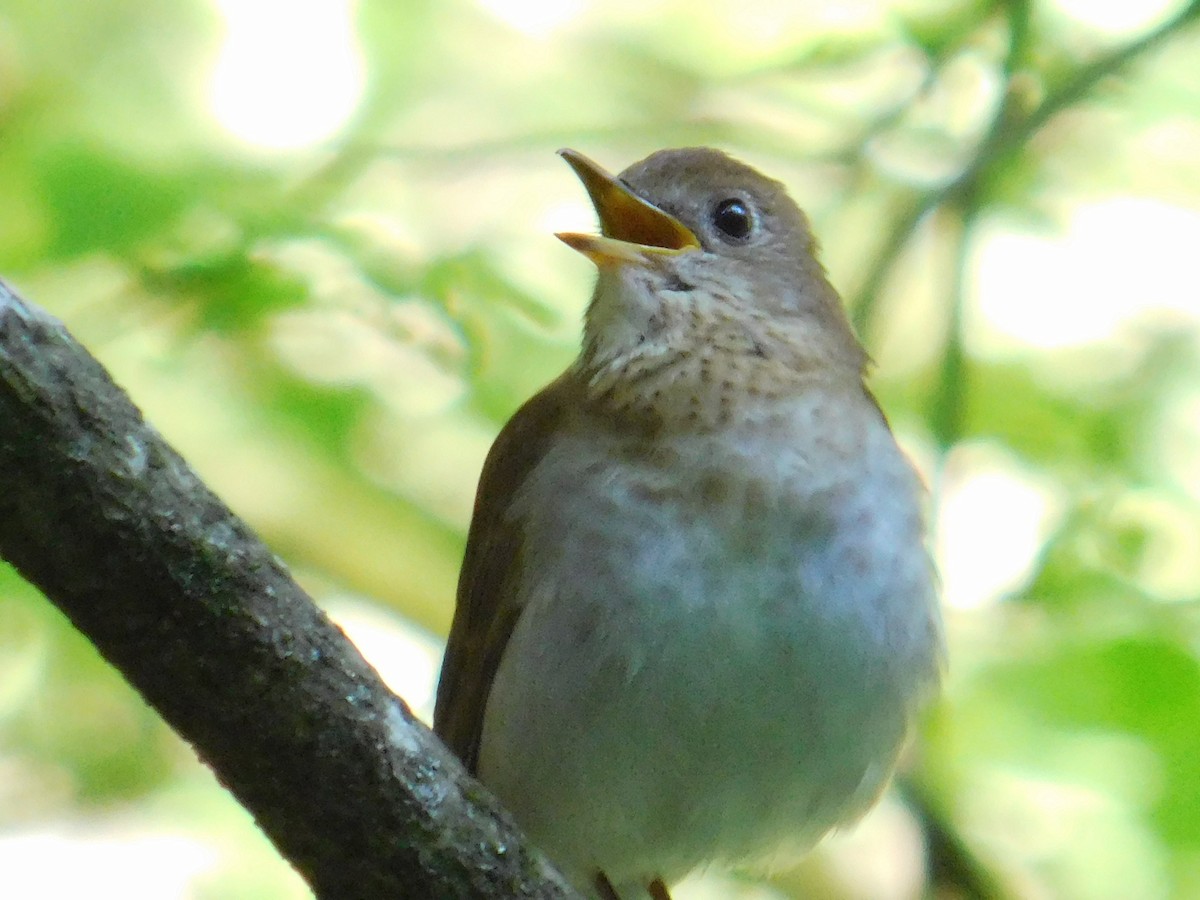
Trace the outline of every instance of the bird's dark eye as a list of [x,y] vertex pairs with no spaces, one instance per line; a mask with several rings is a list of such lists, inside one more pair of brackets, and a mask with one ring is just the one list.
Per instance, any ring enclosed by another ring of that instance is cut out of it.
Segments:
[[728,239],[735,242],[742,242],[748,239],[754,229],[754,217],[747,203],[737,198],[731,198],[720,201],[714,208],[712,215],[712,224]]

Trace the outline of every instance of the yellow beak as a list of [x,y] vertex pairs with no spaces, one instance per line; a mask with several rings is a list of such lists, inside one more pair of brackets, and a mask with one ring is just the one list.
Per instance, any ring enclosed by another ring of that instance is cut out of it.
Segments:
[[599,218],[602,234],[558,233],[557,237],[574,249],[582,253],[599,266],[644,261],[648,254],[672,254],[699,247],[699,242],[693,232],[674,217],[639,197],[615,177],[584,155],[570,149],[563,149],[558,152],[573,169],[587,190]]

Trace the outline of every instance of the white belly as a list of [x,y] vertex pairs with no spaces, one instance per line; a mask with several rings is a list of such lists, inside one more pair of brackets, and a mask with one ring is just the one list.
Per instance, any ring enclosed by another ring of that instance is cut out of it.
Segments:
[[562,442],[542,464],[554,479],[533,473],[517,511],[527,522],[523,558],[527,605],[501,661],[485,713],[478,772],[534,838],[574,876],[586,880],[599,867],[617,884],[676,878],[705,861],[744,861],[807,847],[831,827],[860,813],[886,781],[917,702],[936,677],[939,635],[929,565],[924,551],[911,474],[881,422],[877,430],[845,437],[869,458],[852,481],[822,473],[821,450],[756,446],[752,435],[735,458],[720,458],[705,441],[671,445],[676,455],[663,468],[650,463],[642,470],[599,462],[621,455],[586,435]]

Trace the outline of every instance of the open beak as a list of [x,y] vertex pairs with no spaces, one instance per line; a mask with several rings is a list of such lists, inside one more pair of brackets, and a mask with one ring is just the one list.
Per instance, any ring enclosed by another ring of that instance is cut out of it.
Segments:
[[582,253],[599,266],[644,262],[648,256],[656,254],[674,254],[700,246],[696,236],[677,219],[639,197],[615,177],[584,155],[570,149],[563,149],[558,152],[573,169],[587,190],[600,220],[601,235],[573,233],[557,233],[557,237],[574,249]]

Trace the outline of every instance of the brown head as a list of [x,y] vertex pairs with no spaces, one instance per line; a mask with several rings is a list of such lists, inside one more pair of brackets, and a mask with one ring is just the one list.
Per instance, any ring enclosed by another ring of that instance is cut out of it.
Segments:
[[685,368],[689,360],[708,359],[708,368],[730,368],[761,388],[798,378],[860,379],[867,357],[852,331],[841,304],[816,257],[816,246],[807,219],[780,183],[715,149],[692,148],[659,151],[614,177],[575,150],[560,151],[586,186],[599,216],[602,235],[560,234],[561,239],[593,260],[601,272],[588,312],[581,366],[594,383],[604,385],[636,376],[677,356]]

